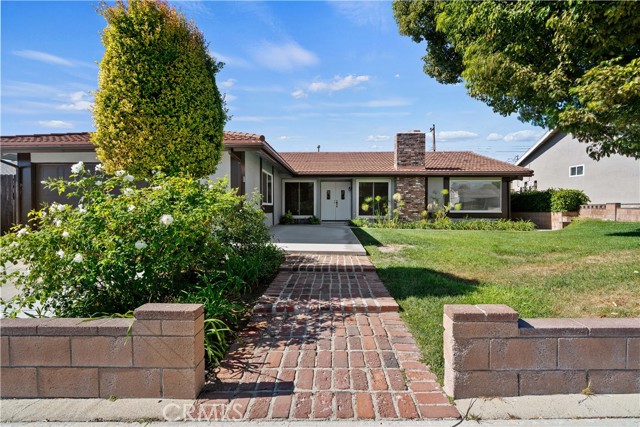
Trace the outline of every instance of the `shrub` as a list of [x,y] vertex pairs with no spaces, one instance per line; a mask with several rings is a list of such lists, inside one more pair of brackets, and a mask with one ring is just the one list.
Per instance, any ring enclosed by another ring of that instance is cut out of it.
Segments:
[[317,225],[321,224],[321,220],[317,217],[314,214],[307,219],[308,223],[313,225]]
[[529,191],[511,193],[511,207],[514,212],[551,212],[551,202],[552,190],[527,190]]
[[159,165],[169,175],[188,174],[200,178],[214,172],[219,161],[223,138],[223,128],[227,118],[223,99],[216,85],[215,76],[222,66],[209,55],[208,45],[195,25],[163,0],[135,0],[102,7],[100,11],[108,23],[102,34],[105,52],[101,62],[94,111],[96,132],[91,136],[98,156],[110,174],[119,169],[125,169],[137,176],[148,177]]
[[425,220],[400,222],[391,226],[387,224],[359,219],[355,219],[351,221],[351,226],[366,228],[389,228],[412,229],[462,230],[475,230],[498,231],[531,231],[535,230],[535,225],[530,221],[524,221],[520,220],[514,221],[503,219],[492,220],[484,219],[479,219],[454,221],[447,217],[445,217],[432,221]]
[[588,203],[589,199],[581,190],[565,189],[548,189],[546,190],[532,190],[511,194],[511,207],[514,212],[552,212],[575,211],[579,210],[580,205]]
[[[0,260],[2,264],[22,262],[30,267],[28,271],[0,274],[0,284],[12,280],[22,293],[12,303],[14,310],[29,306],[38,300],[47,311],[57,316],[82,317],[126,312],[146,302],[172,302],[179,296],[205,285],[217,282],[233,283],[239,292],[268,277],[276,267],[279,252],[270,242],[262,210],[226,188],[226,181],[216,182],[155,174],[151,179],[135,184],[134,177],[122,171],[110,178],[97,174],[88,174],[79,164],[74,166],[73,181],[52,180],[47,186],[78,196],[80,204],[76,207],[58,204],[31,213],[30,226],[18,227],[0,240]],[[254,268],[260,259],[269,259],[265,269]],[[243,270],[241,260],[249,260]]]
[[559,189],[553,191],[551,198],[551,211],[554,212],[579,211],[581,205],[589,203],[590,200],[583,191],[571,189]]
[[296,222],[291,211],[287,211],[282,217],[280,223],[280,224],[289,225],[293,224]]

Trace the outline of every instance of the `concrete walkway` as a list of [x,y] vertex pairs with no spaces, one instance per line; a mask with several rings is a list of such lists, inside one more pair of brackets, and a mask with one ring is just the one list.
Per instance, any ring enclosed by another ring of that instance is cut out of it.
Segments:
[[348,226],[344,225],[323,223],[322,225],[279,225],[273,226],[270,230],[273,242],[278,246],[287,252],[298,253],[330,254],[353,255],[366,255],[364,248]]
[[202,412],[217,405],[226,411],[222,418],[257,420],[362,420],[455,419],[461,416],[442,391],[433,374],[421,363],[418,347],[398,313],[398,307],[376,275],[368,258],[362,256],[290,254],[281,271],[257,305],[251,322],[241,333],[218,371],[216,382],[207,385],[193,413]]

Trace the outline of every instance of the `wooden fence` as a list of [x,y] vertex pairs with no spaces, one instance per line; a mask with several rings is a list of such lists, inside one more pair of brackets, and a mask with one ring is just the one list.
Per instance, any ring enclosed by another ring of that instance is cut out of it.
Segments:
[[15,222],[16,212],[16,199],[15,201],[16,193],[15,189],[16,187],[16,175],[0,175],[0,231],[2,234],[6,233]]

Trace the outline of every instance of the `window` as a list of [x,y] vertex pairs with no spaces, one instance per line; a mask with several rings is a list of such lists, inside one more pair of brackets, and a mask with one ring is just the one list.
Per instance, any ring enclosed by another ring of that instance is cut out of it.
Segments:
[[314,182],[285,182],[284,187],[284,211],[286,212],[290,211],[295,216],[309,216],[314,215],[314,200],[315,186]]
[[583,176],[584,174],[584,165],[578,165],[576,166],[571,166],[570,169],[570,176]]
[[273,205],[273,175],[265,171],[262,171],[261,193],[262,197],[262,205]]
[[389,182],[376,182],[362,181],[358,183],[358,215],[361,216],[387,215],[389,207]]
[[501,212],[501,185],[502,183],[500,179],[451,179],[449,194],[452,211],[463,212]]

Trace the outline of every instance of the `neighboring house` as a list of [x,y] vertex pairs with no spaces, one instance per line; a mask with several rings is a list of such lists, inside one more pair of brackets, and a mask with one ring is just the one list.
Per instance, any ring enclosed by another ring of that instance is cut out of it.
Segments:
[[[433,207],[434,200],[439,206],[450,203],[461,208],[449,214],[454,217],[510,218],[510,181],[534,174],[531,170],[469,152],[425,152],[425,133],[418,131],[397,134],[395,152],[276,152],[266,141],[264,136],[237,132],[225,132],[223,153],[214,178],[228,176],[231,186],[243,194],[259,194],[268,225],[277,224],[284,213],[290,211],[294,217],[304,219],[314,215],[325,221],[344,221],[352,218],[373,216],[374,202],[368,211],[361,206],[368,198],[379,199],[378,207],[384,205],[391,209],[393,193],[400,193],[405,203],[399,213],[404,219],[418,219],[422,211]],[[42,188],[40,181],[52,176],[68,177],[71,164],[81,161],[90,166],[98,162],[88,133],[59,134],[0,137],[2,157],[13,156],[16,160],[20,186],[18,219],[24,223],[27,211],[55,200],[58,196]],[[449,194],[442,196],[442,189],[447,189]]]
[[520,158],[516,161],[515,165],[526,167],[535,171],[535,175],[513,182],[513,191],[519,191],[529,189],[545,190],[551,188],[557,188],[578,189],[584,191],[593,204],[615,203],[632,204],[640,204],[640,161],[634,158],[617,155],[602,158],[598,161],[591,159],[586,152],[587,145],[578,141],[571,135],[554,130],[547,133]]

